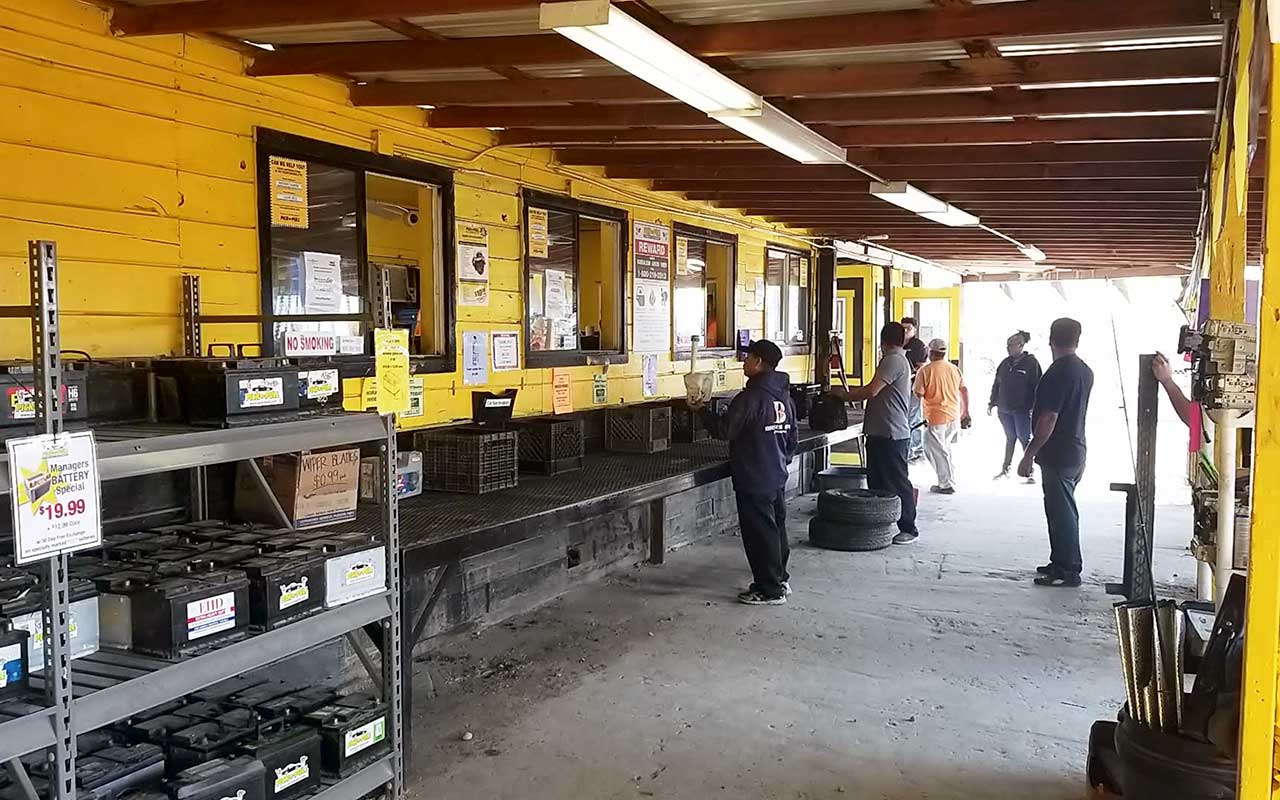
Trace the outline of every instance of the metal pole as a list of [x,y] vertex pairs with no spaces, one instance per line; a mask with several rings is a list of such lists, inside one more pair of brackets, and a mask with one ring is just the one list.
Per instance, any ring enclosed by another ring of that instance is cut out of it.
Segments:
[[[46,600],[42,612],[46,699],[54,710],[53,718],[55,743],[50,754],[50,796],[59,800],[74,800],[76,743],[71,719],[72,697],[69,655],[69,614],[68,557],[63,553],[47,561]],[[60,356],[58,295],[57,288],[57,251],[55,242],[42,240],[29,242],[32,302],[33,389],[38,431],[49,436],[62,433],[62,372]]]
[[1237,422],[1238,410],[1224,409],[1211,412],[1215,425],[1215,463],[1218,473],[1216,550],[1214,582],[1215,607],[1220,608],[1234,567],[1234,551],[1236,492]]
[[200,317],[201,308],[199,275],[183,275],[183,305],[182,309],[183,315],[184,350],[186,355],[190,357],[199,357],[202,353],[202,335]]
[[403,796],[405,743],[409,740],[404,727],[405,716],[402,704],[403,668],[413,665],[411,655],[402,652],[401,590],[402,585],[398,522],[396,415],[388,414],[383,417],[386,431],[382,447],[384,500],[382,508],[387,550],[387,571],[391,613],[384,625],[382,660],[384,698],[389,708],[389,736],[392,753],[393,778],[389,790],[389,800],[398,800]]

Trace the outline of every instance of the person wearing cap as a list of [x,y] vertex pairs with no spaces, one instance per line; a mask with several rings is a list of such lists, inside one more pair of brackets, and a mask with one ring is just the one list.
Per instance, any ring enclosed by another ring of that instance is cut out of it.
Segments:
[[701,404],[690,403],[691,408],[702,412],[705,425],[714,435],[729,442],[731,475],[734,488],[743,544],[753,577],[753,583],[736,597],[739,602],[750,605],[781,605],[791,592],[788,573],[789,547],[787,535],[785,487],[790,463],[798,446],[796,416],[789,389],[789,375],[776,369],[783,358],[780,349],[772,341],[760,340],[751,343],[746,350],[743,371],[747,379],[745,389],[735,397],[724,416],[718,417],[703,409]]
[[935,493],[950,495],[955,493],[951,446],[961,428],[967,428],[971,422],[969,411],[969,396],[960,369],[947,360],[947,342],[936,337],[928,343],[929,362],[916,373],[913,390],[915,395],[921,399],[927,428],[924,440],[925,455],[937,474],[938,482],[929,490]]

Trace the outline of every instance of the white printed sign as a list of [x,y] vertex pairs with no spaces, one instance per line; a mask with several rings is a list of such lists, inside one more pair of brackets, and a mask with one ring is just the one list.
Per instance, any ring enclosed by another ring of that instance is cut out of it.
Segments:
[[284,352],[287,357],[302,356],[336,355],[339,349],[338,338],[336,334],[298,331],[289,331],[284,334]]
[[486,333],[482,331],[463,331],[463,379],[465,385],[482,385],[488,383],[488,345]]
[[494,371],[511,371],[519,368],[519,332],[506,332],[494,331],[492,335],[492,358]]
[[669,352],[671,345],[670,231],[667,227],[641,222],[634,222],[633,324],[634,328],[634,351],[642,353]]
[[326,369],[299,373],[299,377],[302,384],[300,394],[309,400],[324,400],[339,392],[339,373],[337,369]]
[[12,515],[17,563],[27,563],[60,554],[101,546],[102,536],[99,475],[94,434],[90,431],[12,439],[7,442],[10,484],[13,490]]
[[363,355],[365,348],[365,341],[363,336],[343,336],[339,338],[339,353],[342,355]]
[[187,630],[187,640],[193,640],[234,628],[236,619],[235,592],[230,592],[186,603]]
[[303,252],[304,290],[304,312],[310,314],[334,314],[340,312],[342,293],[341,256],[337,254],[314,252]]

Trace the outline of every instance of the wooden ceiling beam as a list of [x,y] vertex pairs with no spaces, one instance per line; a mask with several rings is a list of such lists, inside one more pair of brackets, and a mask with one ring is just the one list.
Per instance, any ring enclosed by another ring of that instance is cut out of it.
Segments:
[[[1168,27],[1218,26],[1204,0],[1129,0],[1120,4],[1107,0],[1038,0],[1026,3],[1008,3],[941,9],[876,12],[682,27],[668,33],[676,44],[703,58],[728,57],[754,54],[855,48],[996,37],[1050,35]],[[379,71],[488,67],[500,64],[522,66],[571,63],[596,60],[594,56],[556,34],[537,34],[524,36],[475,38],[433,43],[406,42],[300,45],[258,54],[249,72],[254,75],[282,75],[327,72],[353,73]],[[413,12],[382,10],[377,13],[362,13],[359,19],[414,16]],[[309,16],[310,23],[324,21],[317,15]],[[161,7],[177,13],[173,3]],[[125,31],[129,26],[124,21],[116,26]],[[311,4],[295,4],[310,11]],[[207,29],[210,22],[196,23]]]
[[[1199,178],[1156,178],[1069,180],[1036,180],[940,180],[919,182],[914,185],[925,191],[937,194],[945,199],[955,195],[1012,192],[1030,192],[1054,195],[1081,192],[1090,193],[1119,191],[1152,193],[1171,192],[1175,193],[1196,192],[1199,186]],[[730,181],[694,178],[652,181],[653,190],[667,192],[728,190],[743,195],[782,192],[802,192],[820,185],[826,191],[868,194],[869,182],[854,173],[846,183],[828,181],[817,184],[808,180],[777,180],[765,177],[757,181]]]
[[[1212,116],[1217,98],[1216,84],[1193,84],[1189,85],[1052,89],[1019,92],[1015,98],[1003,98],[991,92],[787,101],[787,112],[806,124],[896,122],[919,120],[965,120],[1076,114],[1185,112],[1198,111]],[[646,103],[626,105],[562,106],[445,106],[430,111],[429,124],[435,128],[477,128],[497,126],[515,128],[713,127],[721,124],[691,107],[677,103]]]
[[177,2],[138,6],[115,5],[111,19],[112,30],[123,35],[146,35],[180,33],[203,33],[229,30],[292,26],[422,16],[510,10],[539,6],[539,0],[304,0],[198,0],[194,2]]
[[[967,59],[898,63],[864,63],[835,66],[782,68],[729,73],[736,80],[765,96],[871,95],[895,92],[934,92],[993,87],[1092,82],[1148,80],[1196,80],[1217,77],[1220,67],[1220,47],[1194,47],[971,60]],[[666,100],[669,95],[632,76],[604,77],[530,79],[517,86],[497,81],[375,81],[352,87],[351,101],[359,106],[512,104],[582,102],[609,100]]]
[[[1100,178],[1201,178],[1206,166],[1200,162],[1142,162],[1136,163],[1030,164],[995,165],[946,165],[907,167],[875,167],[874,171],[891,180],[968,179],[982,180],[997,179],[1063,179],[1090,180]],[[791,166],[728,167],[680,166],[651,166],[635,165],[606,167],[606,176],[617,179],[646,180],[713,179],[728,181],[757,181],[781,179],[800,179],[818,182],[847,181],[861,175],[848,167],[796,165],[793,161]]]

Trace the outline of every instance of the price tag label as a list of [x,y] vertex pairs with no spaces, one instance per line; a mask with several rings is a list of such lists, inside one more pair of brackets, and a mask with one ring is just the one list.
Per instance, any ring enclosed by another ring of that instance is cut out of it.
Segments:
[[90,431],[14,439],[6,443],[13,500],[11,504],[17,564],[28,563],[58,555],[101,546],[102,535],[99,476],[94,435]]

